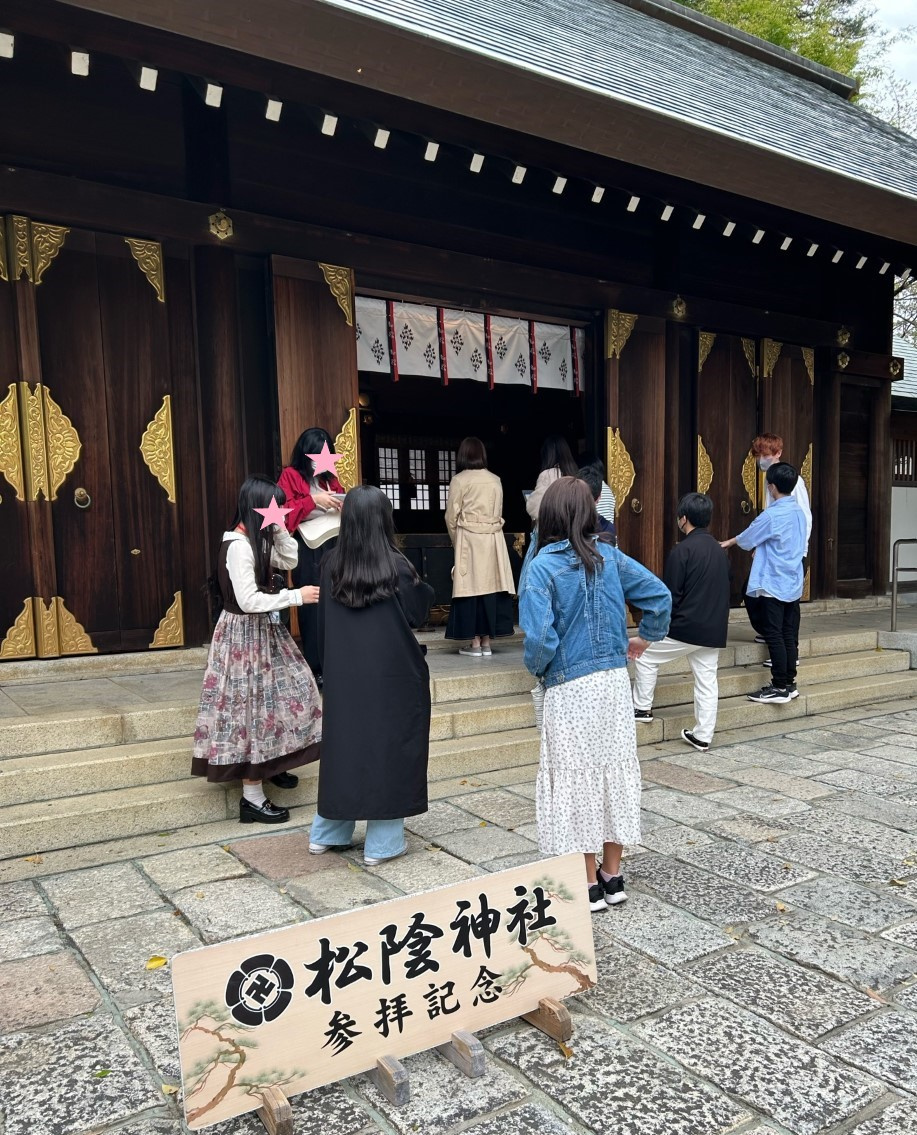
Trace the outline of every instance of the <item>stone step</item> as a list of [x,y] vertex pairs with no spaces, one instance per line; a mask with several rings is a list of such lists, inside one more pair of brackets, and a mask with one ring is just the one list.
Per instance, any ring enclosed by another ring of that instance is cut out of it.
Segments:
[[[138,745],[107,749],[105,762],[98,761],[101,750],[56,755],[70,762],[55,765],[48,774],[65,794],[44,800],[13,800],[0,810],[0,859],[29,856],[53,850],[236,818],[240,793],[238,784],[214,785],[188,775],[188,756],[183,754],[183,778],[73,794],[75,779],[88,771],[103,785],[103,771],[91,766],[104,763],[109,776],[116,775],[111,764],[118,757],[128,766],[132,755],[138,763],[171,755],[165,747],[157,751],[149,746]],[[429,780],[518,767],[538,761],[540,737],[533,727],[430,743]],[[274,799],[288,807],[313,806],[317,797],[318,762],[299,769],[300,784],[293,791],[273,790]],[[27,776],[22,772],[10,782]]]
[[[808,656],[799,662],[797,685],[804,687],[849,678],[864,677],[909,670],[910,655],[903,651],[879,651],[873,650],[829,657]],[[770,670],[760,665],[750,665],[718,670],[719,695],[721,699],[754,692],[769,681]],[[654,706],[659,707],[684,704],[693,701],[693,683],[690,673],[670,675],[666,666],[661,672],[655,691]]]

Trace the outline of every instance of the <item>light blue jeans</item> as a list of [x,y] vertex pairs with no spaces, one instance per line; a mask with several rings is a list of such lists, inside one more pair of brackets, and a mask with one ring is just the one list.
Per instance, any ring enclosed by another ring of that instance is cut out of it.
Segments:
[[[375,859],[388,859],[400,854],[405,850],[404,819],[368,820],[363,856]],[[316,813],[310,829],[310,843],[328,846],[340,846],[347,845],[351,842],[356,824],[356,820],[327,820]]]

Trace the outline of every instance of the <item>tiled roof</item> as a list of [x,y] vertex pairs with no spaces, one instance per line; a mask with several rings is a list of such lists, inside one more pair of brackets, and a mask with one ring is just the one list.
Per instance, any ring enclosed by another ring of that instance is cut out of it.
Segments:
[[459,49],[641,107],[854,179],[917,199],[917,140],[891,127],[827,89],[817,81],[739,52],[733,47],[613,0],[324,0],[336,8],[372,18]]
[[892,384],[892,395],[917,399],[917,347],[907,341],[896,336],[893,342],[893,355],[904,359],[904,372],[903,377]]

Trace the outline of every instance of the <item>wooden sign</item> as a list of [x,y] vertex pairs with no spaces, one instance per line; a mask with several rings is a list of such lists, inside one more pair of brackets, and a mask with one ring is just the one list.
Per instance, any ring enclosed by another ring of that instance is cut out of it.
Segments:
[[194,1130],[259,1108],[267,1088],[294,1095],[372,1069],[381,1057],[399,1058],[446,1043],[459,1030],[473,1031],[537,1010],[543,998],[559,999],[584,991],[596,982],[596,965],[582,854],[571,854],[457,884],[177,955],[172,964],[186,1120]]

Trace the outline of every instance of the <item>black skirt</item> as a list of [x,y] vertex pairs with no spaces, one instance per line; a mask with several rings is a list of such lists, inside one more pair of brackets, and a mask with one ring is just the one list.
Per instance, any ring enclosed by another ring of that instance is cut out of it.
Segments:
[[446,639],[469,640],[477,636],[495,638],[513,636],[515,629],[515,607],[513,596],[505,592],[469,597],[453,598],[445,634]]
[[[337,538],[332,538],[317,549],[310,549],[297,531],[295,537],[299,550],[298,565],[291,571],[294,587],[311,586],[319,586],[321,581],[321,567],[323,556],[337,544]],[[303,656],[316,678],[321,677],[322,673],[318,641],[318,609],[316,604],[302,604],[297,610],[300,639]]]

